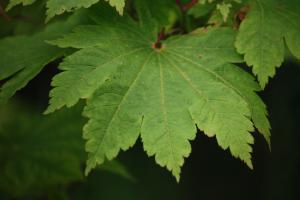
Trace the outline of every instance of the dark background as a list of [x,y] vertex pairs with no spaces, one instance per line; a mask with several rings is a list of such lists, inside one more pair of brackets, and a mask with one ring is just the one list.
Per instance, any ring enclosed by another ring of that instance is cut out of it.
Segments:
[[[268,107],[270,120],[272,128],[272,151],[270,152],[266,142],[260,134],[254,132],[255,140],[253,158],[254,170],[248,169],[245,164],[231,156],[229,152],[219,148],[215,140],[207,137],[199,132],[196,140],[192,141],[192,153],[186,161],[182,171],[180,183],[176,183],[175,178],[165,169],[155,164],[154,158],[148,158],[143,150],[140,140],[133,148],[126,152],[121,152],[119,159],[137,181],[131,181],[116,175],[99,171],[91,173],[85,181],[71,184],[68,188],[68,193],[71,199],[103,200],[141,200],[164,199],[192,200],[196,199],[225,200],[254,200],[296,200],[300,199],[299,177],[300,146],[299,129],[298,125],[300,121],[300,86],[299,82],[300,64],[289,60],[277,72],[276,77],[272,79],[261,95]],[[47,105],[51,77],[56,73],[57,63],[53,63],[45,68],[40,75],[29,84],[27,88],[18,93],[17,98],[33,105],[42,111]]]

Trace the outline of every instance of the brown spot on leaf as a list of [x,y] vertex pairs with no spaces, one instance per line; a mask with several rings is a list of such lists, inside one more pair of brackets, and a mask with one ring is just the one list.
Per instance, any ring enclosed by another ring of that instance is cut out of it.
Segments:
[[234,15],[235,20],[233,21],[235,21],[234,28],[238,29],[240,25],[246,17],[246,16],[250,9],[250,5],[247,5],[243,7]]

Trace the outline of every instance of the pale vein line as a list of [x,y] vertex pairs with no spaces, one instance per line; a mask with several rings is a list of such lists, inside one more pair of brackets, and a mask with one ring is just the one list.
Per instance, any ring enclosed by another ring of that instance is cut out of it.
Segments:
[[[226,86],[230,89],[236,90],[233,88],[235,87],[230,86],[232,85],[228,83],[225,79],[215,72],[204,67],[200,64],[186,57],[185,57],[178,53],[174,51],[170,50],[169,49],[169,53],[175,55],[176,57],[180,57],[185,60],[196,66],[197,66],[204,71],[205,71],[211,74],[224,84]],[[243,98],[245,98],[239,93],[237,94]]]
[[[262,26],[264,19],[264,11],[263,6],[260,1],[256,1],[258,5],[261,12],[258,13],[260,13],[259,17],[260,21],[259,19],[260,22],[259,31],[258,30],[259,34],[259,40],[260,44],[264,44],[262,42],[262,35],[263,29],[262,31]],[[259,64],[261,68],[263,61],[263,53],[264,55],[263,51],[262,46],[258,45],[260,46],[259,51],[260,49],[260,55],[259,53],[260,57],[259,55],[260,64]]]
[[[181,55],[174,52],[168,52],[176,56],[178,56],[186,60],[194,65],[199,66],[201,69],[210,73],[216,77],[218,79],[228,88],[236,92],[247,104],[250,112],[252,111],[251,109],[252,105],[245,97],[241,92],[229,83],[218,74],[213,71],[209,70],[210,69],[205,68],[201,65]],[[165,57],[174,68],[177,69],[184,78],[192,87],[192,88],[200,94],[200,96],[204,97],[207,103],[210,100],[206,96],[202,94],[203,92],[198,89],[192,82],[189,77],[176,66],[166,57]],[[252,118],[245,114],[242,115],[244,115],[250,118]],[[213,111],[216,113],[217,113],[215,110]],[[251,115],[252,117],[252,112]]]
[[[112,118],[106,128],[105,134],[104,135],[101,141],[98,141],[97,146],[97,148],[94,153],[96,155],[100,149],[100,148],[102,145],[104,140],[107,135],[108,128],[110,127],[112,123],[115,119],[116,115],[119,113],[121,106],[122,105],[123,105],[127,98],[130,92],[133,87],[133,86],[137,81],[142,73],[143,70],[146,64],[147,64],[151,57],[154,52],[155,51],[151,52],[142,65],[137,75],[131,83],[128,90],[127,91],[124,95],[119,104],[117,108],[113,114]],[[106,153],[103,154],[106,156]]]
[[159,61],[158,61],[160,69],[160,91],[161,101],[161,105],[163,112],[164,120],[164,124],[167,134],[167,135],[169,139],[169,144],[171,148],[171,152],[173,160],[174,164],[175,163],[175,159],[174,152],[173,148],[174,148],[171,141],[172,136],[171,136],[169,128],[167,112],[166,110],[165,99],[164,84],[163,71],[162,66],[160,60],[160,56],[158,56]]
[[[172,63],[169,59],[165,57],[169,62],[179,73],[184,79],[185,80],[191,85],[194,90],[200,94],[201,97],[202,92],[194,85],[190,79],[182,70]],[[223,133],[225,135],[225,139],[227,139],[230,132],[228,129],[227,131]],[[214,118],[215,118],[214,116],[217,115],[218,115],[220,114],[213,109],[215,108],[210,107],[213,111],[214,113],[213,119]],[[224,125],[222,122],[221,127],[217,128],[221,130]],[[230,149],[232,145],[234,145],[234,142],[233,144],[229,144],[229,147]],[[202,96],[207,99],[203,94]],[[232,121],[235,122],[235,121],[236,120]],[[214,134],[217,135],[217,133]],[[203,104],[202,107],[204,106]],[[248,130],[247,132],[249,133]],[[239,157],[241,158],[240,155]],[[227,115],[226,117],[228,117]],[[205,130],[204,131],[205,133]]]
[[[199,95],[204,97],[207,101],[208,99],[204,96],[202,91],[198,89],[196,85],[194,85],[194,84],[190,78],[180,69],[175,65],[174,64],[171,60],[166,57],[168,56],[164,56],[166,60],[170,63],[170,65],[174,67],[184,79]],[[172,54],[174,54],[173,52]]]
[[[60,86],[60,84],[56,84],[56,79],[54,78],[52,82],[52,85],[57,87],[53,89],[61,88],[65,88],[63,89],[68,90],[68,88],[70,88],[74,87],[74,84],[79,84],[77,83],[82,81],[86,83],[87,83],[86,79],[97,70],[101,67],[103,67],[108,64],[109,64],[122,57],[131,55],[132,54],[143,50],[147,48],[143,47],[141,48],[137,48],[133,50],[117,56],[113,58],[108,58],[110,59],[106,62],[102,63],[101,64],[96,66],[90,65],[90,66],[94,68],[90,71],[86,73],[81,74],[77,80],[72,84],[70,85],[66,85],[66,87]],[[76,64],[68,64],[67,61],[61,64],[61,66],[76,66]],[[64,70],[64,72],[69,72],[73,70],[74,70],[74,68],[69,70]],[[52,95],[52,99],[54,96],[55,95]],[[80,95],[79,99],[82,98]],[[74,56],[76,56],[75,54]],[[53,93],[52,91],[51,93]]]

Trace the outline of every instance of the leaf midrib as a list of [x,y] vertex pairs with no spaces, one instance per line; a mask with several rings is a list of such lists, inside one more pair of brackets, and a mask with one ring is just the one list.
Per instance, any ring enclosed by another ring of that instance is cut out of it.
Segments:
[[[126,92],[118,105],[118,106],[113,114],[113,115],[109,123],[106,128],[105,133],[102,140],[99,141],[97,145],[97,149],[96,149],[94,154],[96,155],[100,149],[101,145],[102,147],[103,142],[105,139],[108,133],[108,131],[112,123],[115,119],[116,116],[119,112],[122,104],[123,106],[124,102],[128,96],[130,92],[133,87],[133,86],[139,78],[142,73],[143,70],[145,66],[148,62],[150,60],[151,56],[154,52],[154,51],[150,53],[143,64],[142,65],[137,75],[133,80],[128,88],[128,90]],[[106,157],[106,154],[105,155]]]

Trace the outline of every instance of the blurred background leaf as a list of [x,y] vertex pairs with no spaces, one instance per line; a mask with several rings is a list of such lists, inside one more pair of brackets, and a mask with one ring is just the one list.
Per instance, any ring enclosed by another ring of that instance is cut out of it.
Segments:
[[[38,199],[45,194],[50,199],[69,199],[66,190],[70,183],[79,182],[84,180],[84,176],[82,170],[86,157],[84,149],[84,142],[81,135],[83,126],[86,120],[81,116],[82,104],[78,105],[71,109],[64,109],[48,116],[43,116],[26,105],[18,103],[12,103],[4,107],[0,107],[0,195],[1,199],[19,198]],[[131,181],[135,181],[135,179],[119,161],[113,160],[102,165],[97,171],[108,172],[124,178]]]
[[39,195],[45,188],[55,187],[66,184],[72,181],[81,180],[83,176],[80,165],[85,159],[84,145],[81,135],[81,128],[85,121],[80,114],[80,107],[68,110],[64,110],[52,115],[45,117],[30,111],[25,111],[26,105],[12,104],[1,109],[0,128],[0,186],[1,190],[15,197],[30,195],[34,194]]

